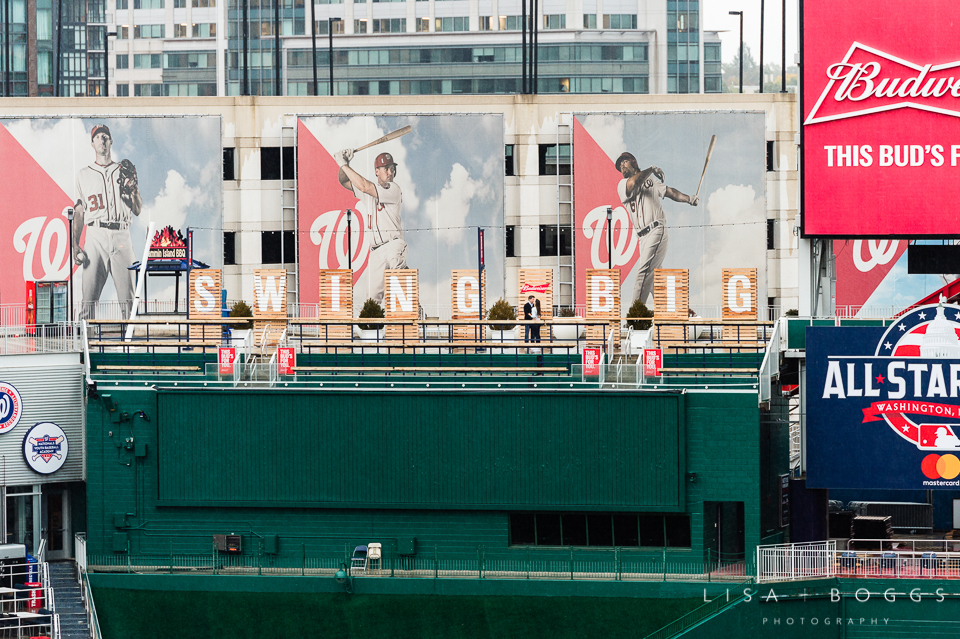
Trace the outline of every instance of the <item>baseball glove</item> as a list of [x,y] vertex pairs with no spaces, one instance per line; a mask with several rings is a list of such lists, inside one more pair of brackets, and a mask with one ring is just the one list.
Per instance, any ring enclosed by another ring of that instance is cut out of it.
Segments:
[[123,199],[127,200],[132,199],[133,193],[137,190],[138,180],[136,167],[129,159],[125,159],[120,162],[119,173],[117,181],[120,187],[120,194]]

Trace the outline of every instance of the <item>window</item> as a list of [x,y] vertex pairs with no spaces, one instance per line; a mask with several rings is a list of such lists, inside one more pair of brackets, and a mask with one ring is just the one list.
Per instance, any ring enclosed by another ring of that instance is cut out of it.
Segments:
[[514,157],[515,145],[509,144],[511,145],[505,145],[505,176],[514,176],[515,172]]
[[116,97],[129,97],[129,84],[116,84]]
[[190,33],[188,24],[174,24],[174,38],[188,38]]
[[129,39],[129,25],[117,25],[117,40],[125,40]]
[[36,38],[40,41],[45,41],[52,40],[52,15],[50,9],[37,9],[37,33]]
[[767,219],[767,241],[766,246],[767,250],[776,250],[776,220],[772,219]]
[[637,29],[637,18],[636,14],[603,14],[603,19],[602,23],[604,29]]
[[558,145],[545,145],[541,144],[539,147],[539,175],[571,175],[570,144],[563,144],[559,145],[559,155],[558,152]]
[[425,17],[420,18],[416,18],[416,32],[429,32],[429,27],[430,23],[429,18]]
[[507,16],[499,16],[499,25],[501,31],[506,30],[510,31],[521,30],[523,22],[522,21],[522,16],[518,15],[509,15]]
[[129,69],[129,56],[126,54],[118,54],[116,57],[116,69]]
[[[324,19],[322,20],[318,20],[316,24],[316,29],[317,35],[328,35],[329,28],[330,24],[329,20]],[[333,26],[333,35],[340,35],[344,33],[345,25],[345,21],[338,19],[332,22]]]
[[205,8],[209,7],[212,8],[217,7],[216,0],[192,0],[192,6],[195,8]]
[[402,33],[406,31],[406,18],[395,19],[373,19],[372,22],[373,33]]
[[443,31],[448,32],[454,32],[467,31],[469,28],[469,18],[465,16],[463,17],[441,17],[435,18],[435,31],[439,32]]
[[116,0],[116,9],[120,10],[124,10],[128,9],[128,0]]
[[164,57],[163,68],[168,69],[181,69],[214,68],[216,65],[216,53],[212,51],[207,52],[197,52],[169,53],[163,54]]
[[236,265],[236,232],[223,232],[223,265]]
[[566,14],[554,14],[550,15],[543,15],[543,29],[565,29],[566,27],[565,20],[566,22]]
[[[261,147],[261,180],[277,180],[281,179],[281,147]],[[283,157],[283,172],[282,179],[294,179],[294,147],[285,147],[282,149]]]
[[494,23],[494,17],[490,16],[480,16],[479,21],[479,31],[488,31],[493,30]]
[[134,68],[139,69],[154,69],[161,68],[161,54],[134,54]]
[[515,226],[511,225],[505,227],[505,257],[516,257],[515,252]]
[[216,37],[216,23],[194,23],[192,26],[192,37],[197,38],[211,38]]
[[165,37],[163,24],[147,24],[143,25],[136,25],[134,28],[134,39],[140,39],[163,38]]
[[571,513],[556,514],[546,513],[515,513],[509,515],[510,544],[516,546],[578,546],[609,547],[665,547],[691,548],[690,517],[684,514]]
[[174,0],[174,8],[186,8],[186,0]]
[[766,171],[776,171],[775,164],[776,157],[775,154],[775,142],[771,140],[772,141],[766,141]]
[[263,264],[273,264],[292,263],[296,262],[295,233],[292,231],[282,231],[283,253],[281,257],[281,231],[266,231],[261,234],[261,260]]
[[583,14],[583,28],[588,29],[593,29],[597,28],[597,14]]
[[230,181],[235,180],[235,147],[227,147],[223,149],[223,181]]
[[164,8],[164,0],[134,0],[134,9],[160,9]]
[[142,97],[155,96],[160,96],[162,91],[162,84],[134,84],[134,96]]
[[540,248],[539,255],[543,257],[556,256],[568,256],[572,255],[571,246],[571,238],[572,236],[571,227],[567,226],[559,226],[559,240],[558,237],[558,227],[555,225],[540,225],[539,230],[539,242]]

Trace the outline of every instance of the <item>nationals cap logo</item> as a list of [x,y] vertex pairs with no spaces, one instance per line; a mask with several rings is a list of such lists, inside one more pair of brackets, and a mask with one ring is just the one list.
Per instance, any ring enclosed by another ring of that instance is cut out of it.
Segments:
[[28,466],[37,472],[43,474],[52,474],[61,468],[65,462],[68,454],[69,447],[67,438],[64,432],[57,424],[50,422],[42,422],[34,425],[24,436],[23,445],[24,458]]
[[0,382],[0,434],[8,432],[16,427],[19,422],[22,415],[23,408],[22,399],[16,388],[12,385],[4,382]]

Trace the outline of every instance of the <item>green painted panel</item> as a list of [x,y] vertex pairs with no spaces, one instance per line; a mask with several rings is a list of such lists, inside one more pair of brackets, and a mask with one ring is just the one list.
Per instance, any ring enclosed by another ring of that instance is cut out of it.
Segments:
[[158,394],[159,499],[168,505],[281,506],[538,509],[683,508],[682,394],[452,392],[221,392],[161,390]]

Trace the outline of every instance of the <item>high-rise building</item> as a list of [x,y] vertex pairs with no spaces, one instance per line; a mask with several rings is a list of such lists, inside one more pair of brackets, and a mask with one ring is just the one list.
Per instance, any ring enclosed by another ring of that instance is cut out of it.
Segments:
[[529,29],[523,30],[524,17],[536,7],[536,74],[531,93],[720,93],[720,42],[716,32],[703,32],[701,0],[542,1],[502,0],[316,0],[314,5],[295,0],[6,0],[0,32],[0,72],[4,96],[91,95],[132,96],[506,94],[523,92],[523,63]]

